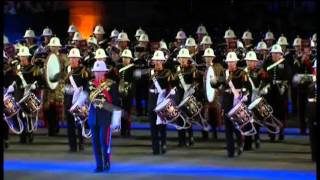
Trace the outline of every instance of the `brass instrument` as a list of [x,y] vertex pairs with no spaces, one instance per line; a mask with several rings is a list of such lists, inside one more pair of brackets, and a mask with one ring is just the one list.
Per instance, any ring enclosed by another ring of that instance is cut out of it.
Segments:
[[132,84],[123,80],[120,80],[119,84],[119,88],[118,90],[121,97],[125,97],[128,96],[129,92],[130,88],[131,90]]
[[100,85],[97,89],[91,92],[89,96],[89,100],[93,103],[94,103],[95,106],[98,107],[102,108],[103,106],[104,101],[102,100],[96,99],[96,98],[102,91],[106,89],[109,90],[111,85],[115,82],[111,80],[108,80],[106,81],[101,84]]

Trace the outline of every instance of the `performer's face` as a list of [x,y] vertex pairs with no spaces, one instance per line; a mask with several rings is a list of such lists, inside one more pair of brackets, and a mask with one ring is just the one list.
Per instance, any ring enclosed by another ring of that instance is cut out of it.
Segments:
[[26,56],[21,56],[19,57],[20,61],[20,65],[22,66],[26,66],[30,64],[29,60],[27,59],[30,57]]
[[207,66],[210,66],[211,65],[214,58],[215,57],[205,57],[205,62]]
[[47,44],[50,42],[51,37],[49,36],[44,36],[44,43]]
[[251,44],[251,40],[249,39],[244,39],[244,44],[247,45]]
[[227,62],[228,66],[228,70],[231,71],[235,71],[237,68],[236,64],[238,63],[235,61],[229,61],[231,62]]
[[72,37],[74,36],[74,32],[69,32],[69,37],[73,38]]
[[294,48],[296,52],[300,52],[301,50],[301,46],[294,46]]
[[158,71],[163,69],[163,65],[164,61],[160,60],[155,60],[153,61],[155,66],[155,70],[157,70]]
[[75,68],[79,67],[79,64],[80,58],[75,57],[71,57],[70,60],[71,61],[70,64],[71,68]]
[[94,72],[94,75],[96,80],[100,80],[104,78],[105,78],[105,76],[106,72],[104,71],[96,71],[98,72]]
[[126,65],[130,64],[130,60],[132,59],[125,57],[123,57],[122,60],[124,65]]
[[50,51],[54,53],[57,53],[59,51],[59,47],[57,46],[50,46]]
[[205,49],[210,48],[210,44],[203,44],[203,49]]
[[277,61],[281,59],[282,57],[282,53],[272,53],[272,59],[273,61]]
[[187,47],[190,53],[195,53],[196,49],[195,46],[189,46],[191,47]]
[[265,40],[268,47],[271,47],[273,44],[274,40],[272,39],[268,39],[266,40]]
[[29,44],[33,44],[34,42],[34,38],[28,37],[27,39],[26,37],[26,42]]
[[257,64],[258,61],[247,60],[246,63],[248,67],[250,70],[254,70],[256,68]]
[[98,42],[102,40],[103,40],[103,34],[95,34],[95,36]]
[[180,64],[183,68],[184,67],[188,66],[188,60],[190,59],[186,58],[179,58]]

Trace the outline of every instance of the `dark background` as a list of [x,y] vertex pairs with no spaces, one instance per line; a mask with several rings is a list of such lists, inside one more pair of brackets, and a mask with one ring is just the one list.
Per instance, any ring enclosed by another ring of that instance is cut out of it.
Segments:
[[[105,7],[105,18],[106,20],[103,24],[108,37],[112,29],[116,27],[119,30],[125,30],[128,34],[131,40],[136,30],[140,25],[147,33],[151,41],[157,41],[163,38],[167,41],[173,40],[178,30],[181,28],[189,35],[195,36],[196,29],[200,23],[204,24],[213,40],[218,43],[223,40],[223,36],[226,29],[230,26],[235,32],[240,39],[245,30],[250,29],[256,42],[263,38],[266,31],[270,29],[277,39],[282,33],[287,37],[290,45],[297,34],[304,38],[309,38],[318,30],[316,25],[317,21],[317,4],[316,0],[272,0],[268,1],[264,0],[246,1],[235,0],[215,1],[210,2],[206,1],[187,0],[183,1],[157,1],[153,0],[145,1],[114,1],[102,2]],[[34,29],[37,36],[41,35],[42,31],[45,26],[49,26],[59,37],[64,38],[69,25],[69,9],[68,4],[61,1],[32,2],[28,1],[24,2],[6,1],[4,5],[4,32],[9,38],[10,42],[22,37],[26,29],[30,27]]]

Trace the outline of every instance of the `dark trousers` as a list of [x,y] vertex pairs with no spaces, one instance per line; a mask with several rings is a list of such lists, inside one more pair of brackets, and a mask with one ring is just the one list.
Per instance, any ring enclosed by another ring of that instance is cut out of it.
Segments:
[[144,84],[148,84],[147,83],[143,84],[144,83],[141,83],[137,84],[135,96],[136,108],[137,114],[138,116],[145,115],[147,114],[147,110],[146,107],[148,107],[148,104],[146,104],[148,101],[148,87]]
[[298,99],[298,90],[296,86],[291,85],[291,94],[292,106],[292,110],[293,114],[296,114],[298,111],[299,106],[298,102],[299,104]]
[[309,102],[307,105],[308,122],[309,128],[309,133],[311,152],[311,157],[313,161],[316,161],[316,159],[319,163],[319,154],[317,154],[319,150],[317,148],[319,147],[319,143],[317,147],[317,144],[319,141],[318,137],[319,133],[319,124],[318,124],[316,115],[317,107],[316,102]]
[[305,132],[306,134],[306,129],[307,125],[306,120],[306,106],[308,102],[307,99],[308,95],[306,91],[305,93],[305,90],[299,91],[298,89],[298,110],[300,126],[300,133],[304,134]]
[[52,136],[56,135],[59,131],[59,114],[64,113],[58,108],[61,108],[54,103],[50,103],[50,104],[48,108],[49,109],[45,109],[44,112],[45,117],[48,123],[48,135],[51,136]]
[[111,139],[112,135],[111,131],[110,126],[101,126],[101,127],[96,125],[95,127],[91,127],[92,137],[93,150],[96,162],[96,166],[99,167],[103,167],[103,162],[105,162],[110,159],[111,149]]
[[[221,124],[221,118],[222,120],[221,111],[221,106],[220,104],[215,102],[216,103],[208,103],[206,107],[204,107],[208,109],[203,113],[208,113],[203,117],[205,117],[211,127],[211,130],[213,137],[214,140],[217,139],[217,129]],[[208,139],[208,131],[206,131],[202,130],[202,135],[203,139]]]
[[160,153],[161,147],[167,146],[166,145],[166,135],[167,137],[166,129],[166,125],[162,124],[161,125],[157,125],[156,122],[157,117],[155,112],[152,111],[148,113],[148,117],[150,121],[150,125],[152,144],[152,149],[154,154],[156,154]]
[[3,120],[1,120],[0,125],[2,127],[3,137],[4,141],[7,141],[8,140],[9,130],[8,124]]
[[122,109],[123,108],[127,114],[127,116],[121,118],[121,136],[125,137],[130,136],[131,126],[131,106],[132,97],[121,98]]
[[[19,112],[18,115],[19,116],[23,123],[24,129],[20,135],[20,143],[24,143],[22,144],[28,143],[32,143],[33,141],[34,135],[32,131],[29,132],[28,127],[31,131],[32,124],[32,121],[30,117],[29,116],[28,121],[26,117],[23,117],[22,112]],[[17,116],[14,117],[17,118]]]
[[79,141],[79,146],[83,145],[83,139],[81,126],[75,122],[74,117],[66,108],[65,113],[68,125],[67,130],[68,136],[68,140],[69,146],[71,151],[76,151],[77,149],[77,137]]

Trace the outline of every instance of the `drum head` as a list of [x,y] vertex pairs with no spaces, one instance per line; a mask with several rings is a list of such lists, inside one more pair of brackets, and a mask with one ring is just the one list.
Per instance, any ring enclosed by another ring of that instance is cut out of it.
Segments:
[[59,83],[59,81],[55,82],[53,82],[49,79],[52,79],[56,74],[60,73],[60,63],[57,55],[56,55],[52,53],[52,54],[49,55],[47,60],[45,64],[45,78],[48,85],[51,90],[56,89]]
[[163,100],[160,104],[156,106],[155,111],[161,110],[165,105],[167,105],[170,100],[171,99],[167,99]]
[[214,99],[215,94],[215,90],[211,85],[211,81],[216,78],[212,67],[211,66],[207,69],[205,77],[205,87],[206,95],[208,102],[212,102]]
[[228,113],[228,116],[232,116],[239,108],[239,107],[244,103],[240,102],[232,108]]
[[251,110],[257,106],[262,99],[262,97],[261,97],[259,98],[258,98],[251,103],[248,107],[249,110]]

